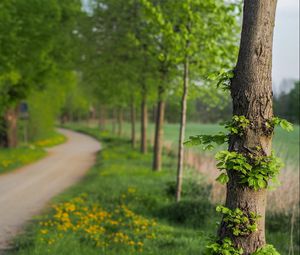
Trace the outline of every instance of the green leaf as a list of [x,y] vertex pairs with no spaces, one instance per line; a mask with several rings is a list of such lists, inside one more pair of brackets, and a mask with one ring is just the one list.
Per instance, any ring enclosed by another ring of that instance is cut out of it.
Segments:
[[293,131],[293,125],[289,122],[287,120],[283,120],[280,122],[280,126],[283,127],[281,128],[289,132]]
[[218,74],[214,73],[211,74],[206,78],[213,81],[217,79],[218,78]]
[[223,173],[215,180],[217,181],[221,183],[221,184],[225,184],[228,183],[229,179],[228,175],[224,173]]
[[265,188],[266,188],[267,184],[263,179],[258,179],[257,183],[258,183],[259,188],[262,188],[260,189]]

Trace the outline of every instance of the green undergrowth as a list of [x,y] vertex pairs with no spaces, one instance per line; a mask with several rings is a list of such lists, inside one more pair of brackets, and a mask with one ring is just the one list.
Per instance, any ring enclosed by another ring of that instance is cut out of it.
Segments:
[[[14,248],[7,254],[14,255],[83,255],[128,255],[135,254],[192,255],[205,254],[205,247],[217,230],[215,223],[219,218],[213,206],[209,201],[210,186],[205,185],[204,176],[193,176],[191,170],[186,172],[190,178],[185,178],[182,202],[177,204],[174,200],[176,161],[170,156],[164,156],[164,166],[161,172],[155,173],[151,171],[151,154],[141,155],[138,151],[131,149],[129,141],[118,138],[110,137],[108,133],[82,127],[72,128],[89,134],[101,140],[103,149],[98,155],[98,159],[96,164],[81,182],[54,199],[51,207],[47,209],[45,213],[35,218],[23,235],[16,238]],[[279,221],[273,230],[269,225],[268,241],[275,244],[276,248],[284,254],[288,252],[289,233],[283,234]]]
[[44,139],[41,139],[34,142],[33,145],[38,147],[45,148],[53,147],[63,143],[66,142],[67,138],[62,134],[58,132],[55,131],[51,133]]
[[38,148],[34,146],[24,146],[24,147],[9,149],[0,149],[0,173],[8,172],[9,171],[22,166],[33,162],[43,157],[46,153],[42,148]]
[[[299,125],[294,125],[294,131],[288,133],[283,130],[279,128],[276,130],[273,142],[273,147],[278,157],[282,158],[285,164],[295,171],[299,171],[299,144],[300,140],[299,136],[300,132],[299,129]],[[187,138],[196,134],[215,134],[221,131],[225,130],[217,124],[210,124],[196,123],[188,122],[186,129],[186,138]],[[164,128],[164,136],[166,141],[171,141],[177,149],[177,142],[179,135],[179,128],[178,124],[169,123],[165,123]],[[130,138],[131,130],[131,125],[127,122],[123,122],[123,134]],[[148,135],[149,137],[154,135],[154,124],[149,122],[148,131]],[[201,147],[195,147],[194,150],[200,153],[204,153]],[[214,155],[218,150],[213,150],[205,153],[210,155]],[[140,130],[140,123],[136,123],[136,130]],[[106,129],[111,130],[112,129],[110,124],[107,124]],[[81,123],[81,126],[88,125],[85,123]],[[224,149],[227,147],[226,146],[220,147]]]
[[17,148],[13,148],[9,149],[3,148],[0,149],[0,173],[8,172],[9,171],[25,165],[36,161],[40,159],[46,155],[44,148],[51,147],[62,143],[66,141],[66,137],[58,132],[53,132],[50,136],[42,140],[35,141],[31,144],[27,145],[22,145]]

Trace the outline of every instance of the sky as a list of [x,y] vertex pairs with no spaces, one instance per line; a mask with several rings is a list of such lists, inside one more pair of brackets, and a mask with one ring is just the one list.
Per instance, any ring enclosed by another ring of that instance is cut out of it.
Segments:
[[276,16],[274,36],[273,57],[273,80],[275,89],[279,89],[278,88],[280,84],[283,79],[299,79],[299,0],[278,0],[277,11]]

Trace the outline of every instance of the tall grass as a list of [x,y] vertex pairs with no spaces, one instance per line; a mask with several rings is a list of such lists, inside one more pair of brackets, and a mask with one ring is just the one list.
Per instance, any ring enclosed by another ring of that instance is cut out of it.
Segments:
[[[273,148],[276,154],[282,159],[289,170],[299,171],[299,165],[300,161],[299,154],[300,133],[299,126],[295,124],[293,132],[287,132],[279,128],[276,128],[274,137],[273,142]],[[218,124],[187,123],[186,132],[186,140],[189,136],[201,134],[215,134],[224,129]],[[179,135],[179,125],[171,123],[165,123],[164,128],[164,137],[165,141],[173,144],[174,148],[177,148],[178,139]],[[130,127],[130,123],[124,121],[123,128],[123,135],[126,137],[130,137],[131,131]],[[148,131],[148,138],[150,142],[154,140],[154,124],[149,122]],[[110,131],[112,129],[111,125],[111,121],[107,121],[106,129]],[[89,125],[91,127],[97,127],[98,123],[94,122],[90,122]],[[140,130],[140,123],[136,123],[136,130],[138,131]],[[203,155],[203,151],[199,148],[194,149]],[[83,126],[86,126],[86,123],[82,123]],[[214,151],[209,154],[213,155]],[[137,137],[139,138],[139,131]]]

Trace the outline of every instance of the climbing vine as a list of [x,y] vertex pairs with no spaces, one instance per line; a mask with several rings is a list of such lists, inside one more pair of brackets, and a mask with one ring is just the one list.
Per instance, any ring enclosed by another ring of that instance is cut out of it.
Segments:
[[280,255],[272,245],[267,245],[259,249],[251,255]]
[[261,217],[253,212],[252,212],[248,215],[238,208],[237,207],[234,211],[226,207],[222,206],[218,205],[220,206],[217,206],[216,211],[222,213],[223,215],[223,219],[229,229],[231,229],[233,235],[236,236],[244,236],[249,235],[257,230],[257,226],[256,221]]
[[[283,165],[282,161],[274,155],[273,151],[271,155],[265,155],[265,153],[261,153],[262,148],[258,146],[252,150],[242,153],[225,150],[218,152],[215,156],[217,163],[217,168],[222,172],[216,180],[225,185],[229,180],[228,172],[233,171],[238,172],[239,180],[240,184],[255,190],[264,189],[268,187],[270,183],[278,183],[277,177]],[[223,123],[224,127],[229,133],[220,132],[215,135],[203,135],[191,136],[185,145],[203,145],[205,150],[212,149],[217,145],[221,145],[229,142],[230,136],[243,137],[247,129],[255,126],[251,121],[244,116],[240,116],[234,115],[230,121]],[[253,212],[247,213],[239,208],[231,209],[220,205],[215,209],[223,215],[223,221],[234,236],[247,236],[256,231],[257,231],[257,222],[260,217]],[[213,255],[226,254],[243,254],[243,250],[234,246],[231,238],[225,238],[207,246],[207,254]],[[283,129],[289,132],[293,130],[293,125],[286,120],[275,117],[263,123],[263,128],[266,133],[271,135],[275,127],[279,126]],[[266,245],[255,252],[251,255],[280,255],[272,245]],[[230,77],[226,73],[225,78]]]
[[274,183],[278,182],[276,178],[279,172],[283,165],[282,161],[279,158],[275,157],[273,153],[269,156],[256,156],[251,154],[247,157],[241,154],[236,152],[225,151],[221,151],[216,154],[217,168],[222,171],[221,175],[216,179],[223,184],[227,183],[229,180],[229,178],[226,171],[230,170],[234,171],[238,171],[240,174],[240,183],[245,184],[255,190],[258,190],[267,187],[270,180]]
[[243,254],[243,249],[239,248],[235,248],[231,239],[227,238],[226,238],[221,241],[212,243],[205,248],[207,248],[206,255],[217,255],[222,254],[235,255],[239,255]]

